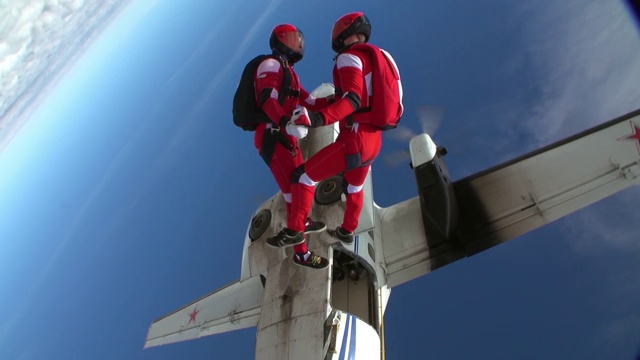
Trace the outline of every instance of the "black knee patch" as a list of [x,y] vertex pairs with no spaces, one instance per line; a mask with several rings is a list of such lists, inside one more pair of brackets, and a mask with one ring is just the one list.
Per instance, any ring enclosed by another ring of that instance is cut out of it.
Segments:
[[304,165],[305,164],[301,165],[293,171],[292,176],[292,180],[291,178],[293,184],[299,183],[299,180],[303,173],[304,174],[305,172]]
[[352,170],[357,168],[361,166],[362,164],[361,155],[362,154],[358,153],[356,154],[346,155],[347,170]]

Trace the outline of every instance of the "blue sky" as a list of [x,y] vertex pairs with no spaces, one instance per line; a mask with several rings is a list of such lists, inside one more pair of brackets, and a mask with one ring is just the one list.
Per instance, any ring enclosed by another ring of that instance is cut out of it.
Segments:
[[[72,64],[39,102],[19,132],[0,154],[0,359],[176,359],[244,359],[253,357],[255,330],[250,329],[142,351],[148,326],[153,320],[239,277],[244,231],[255,207],[275,193],[276,185],[252,146],[252,137],[231,124],[231,99],[243,65],[256,54],[267,52],[269,31],[276,23],[291,22],[303,29],[307,43],[305,58],[295,67],[308,90],[331,79],[332,53],[329,40],[332,23],[347,11],[364,10],[373,23],[372,41],[393,53],[404,78],[406,114],[401,124],[420,132],[417,108],[430,105],[444,108],[444,120],[433,139],[448,148],[447,163],[456,180],[640,107],[640,41],[637,30],[621,2],[599,1],[541,1],[525,4],[501,0],[444,2],[409,1],[391,6],[383,0],[364,3],[270,1],[259,4],[247,0],[227,3],[194,1],[176,2],[138,1],[130,3]],[[385,319],[388,359],[409,359],[417,351],[433,359],[508,358],[590,359],[634,357],[640,346],[640,245],[637,238],[639,192],[636,187],[537,231],[394,289]],[[407,166],[392,167],[379,160],[373,167],[375,202],[384,207],[416,195],[413,175]],[[407,144],[386,135],[383,155],[406,149]]]

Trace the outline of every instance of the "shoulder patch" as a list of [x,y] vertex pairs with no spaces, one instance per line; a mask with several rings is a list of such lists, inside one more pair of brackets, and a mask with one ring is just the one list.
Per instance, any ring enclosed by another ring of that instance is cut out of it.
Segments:
[[281,66],[277,59],[272,58],[268,58],[263,61],[262,61],[258,67],[257,71],[258,77],[268,72],[275,72],[277,73],[280,69]]
[[361,70],[363,69],[363,64],[361,59],[356,55],[347,53],[342,53],[344,54],[340,54],[336,60],[336,65],[338,69],[345,67],[355,67]]

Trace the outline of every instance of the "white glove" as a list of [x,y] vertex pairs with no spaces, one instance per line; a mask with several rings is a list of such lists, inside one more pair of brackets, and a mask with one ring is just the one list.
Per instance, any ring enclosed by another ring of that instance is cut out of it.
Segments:
[[308,127],[300,125],[296,125],[291,119],[286,125],[285,129],[288,134],[297,138],[297,139],[301,139],[305,138],[308,134]]
[[308,112],[306,108],[302,106],[298,106],[293,112],[291,117],[290,122],[296,124],[294,125],[299,125],[308,127],[312,126],[310,121]]

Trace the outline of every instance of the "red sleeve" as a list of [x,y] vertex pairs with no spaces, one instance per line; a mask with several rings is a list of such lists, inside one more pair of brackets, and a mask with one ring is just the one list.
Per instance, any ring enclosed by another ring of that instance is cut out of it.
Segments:
[[318,111],[323,114],[325,121],[325,125],[329,125],[344,119],[356,111],[351,101],[345,98],[340,98],[336,102],[325,108]]
[[[281,88],[283,79],[282,68],[277,60],[271,58],[267,58],[259,65],[256,71],[255,81],[256,95],[256,99],[257,103],[270,119],[277,125],[279,125],[281,117],[289,115],[284,110],[278,101],[277,96],[278,90]],[[261,99],[269,93],[269,97],[263,103]]]
[[[362,71],[355,67],[350,66],[337,69],[339,84],[335,85],[340,88],[343,94],[350,92],[362,97],[363,91],[363,80]],[[349,99],[342,97],[329,106],[319,111],[324,115],[325,121],[325,125],[329,125],[343,119],[352,114],[357,110]]]
[[339,78],[340,83],[335,86],[341,89],[343,94],[350,92],[357,94],[361,97],[364,92],[363,90],[365,85],[362,70],[356,67],[348,66],[350,67],[344,67],[337,70]]
[[330,100],[327,98],[316,98],[311,96],[305,89],[301,87],[300,90],[300,104],[308,109],[313,111],[317,111],[327,107],[331,104]]
[[286,113],[278,101],[270,97],[264,104],[262,107],[262,109],[276,126],[280,126],[281,120],[284,116],[289,116],[291,115]]

